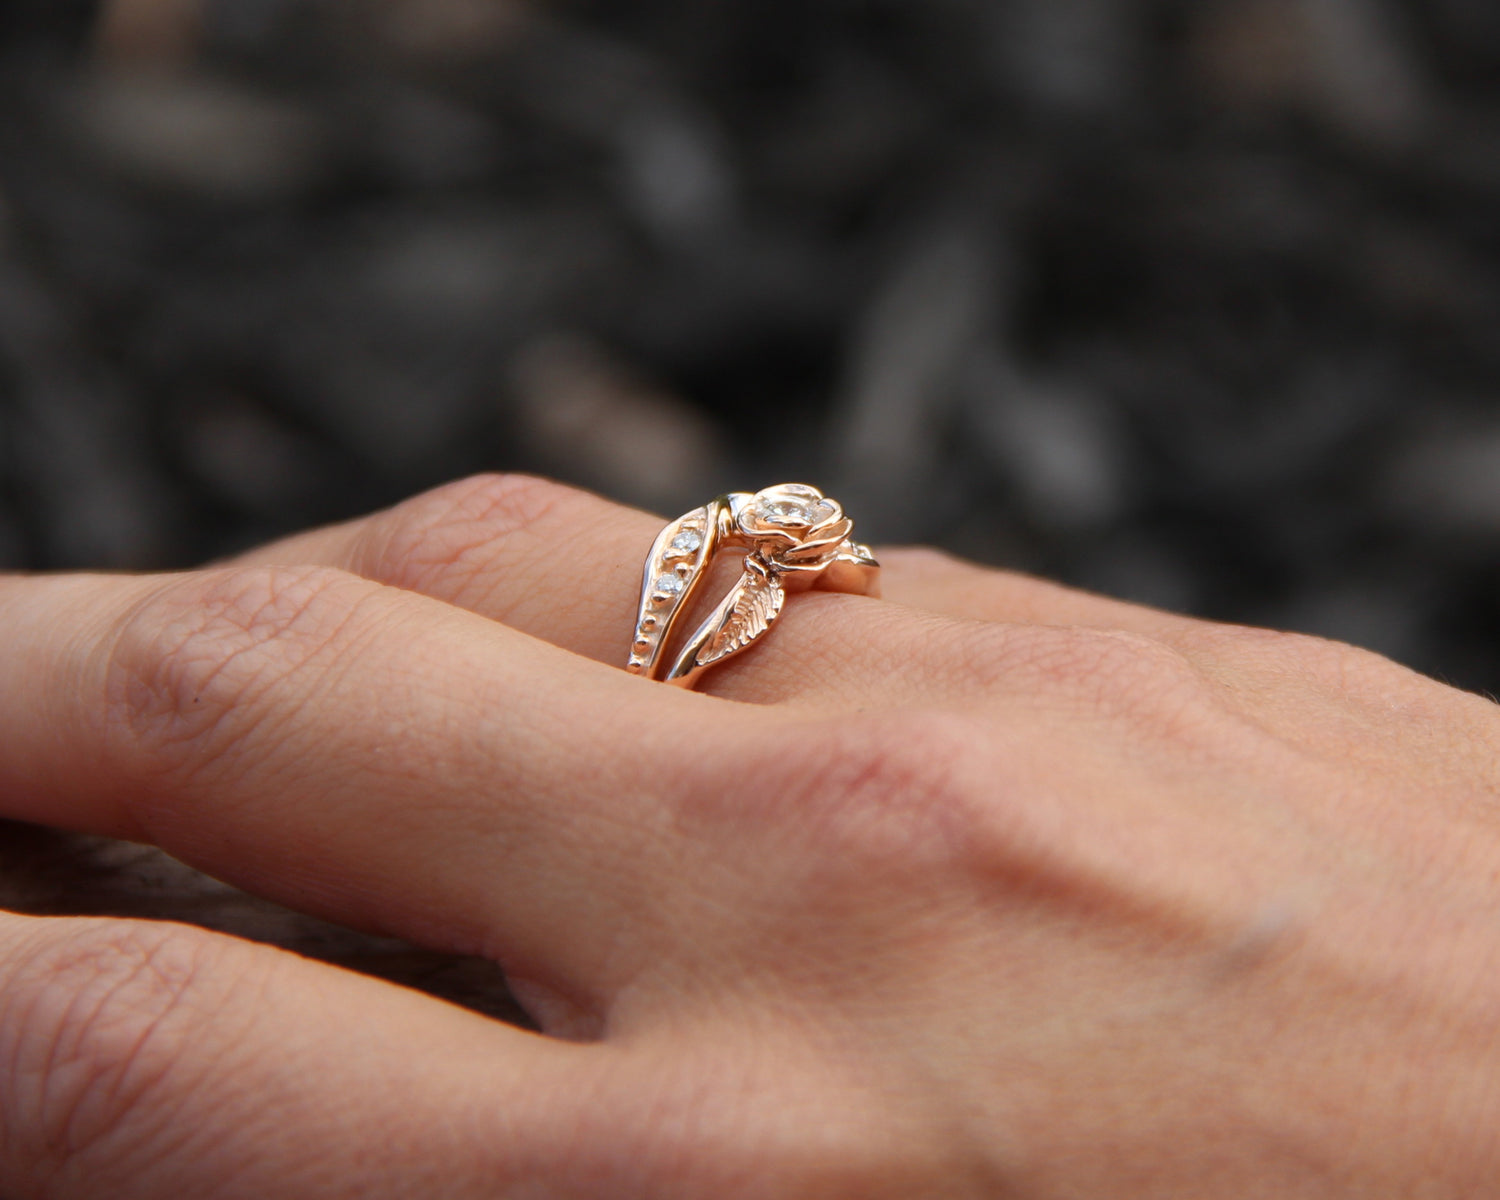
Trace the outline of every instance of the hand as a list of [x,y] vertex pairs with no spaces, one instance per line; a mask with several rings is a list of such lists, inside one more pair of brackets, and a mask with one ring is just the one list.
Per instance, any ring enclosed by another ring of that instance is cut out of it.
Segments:
[[322,916],[500,962],[549,1037],[516,1030],[401,989],[201,930],[121,921],[0,917],[0,1195],[10,1197],[712,1198],[1476,1196],[1494,1189],[1500,1057],[1500,710],[1348,646],[1167,616],[917,551],[886,554],[885,599],[799,595],[772,637],[686,693],[623,673],[641,560],[660,522],[553,485],[515,478],[462,482],[366,520],[290,540],[233,565],[179,576],[15,578],[0,585],[0,815],[153,842],[221,878]]

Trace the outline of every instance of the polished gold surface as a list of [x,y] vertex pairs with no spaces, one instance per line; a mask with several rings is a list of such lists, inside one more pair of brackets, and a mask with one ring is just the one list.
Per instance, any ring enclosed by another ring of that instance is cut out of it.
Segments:
[[[677,686],[691,687],[706,670],[748,649],[769,632],[783,611],[788,594],[812,588],[865,595],[877,595],[879,564],[868,547],[852,541],[853,522],[846,517],[840,504],[807,484],[783,484],[755,493],[731,493],[668,524],[655,541],[646,561],[634,642],[627,670]],[[738,582],[674,654],[670,653],[680,619],[700,595],[713,565],[722,553],[744,552],[744,570]]]

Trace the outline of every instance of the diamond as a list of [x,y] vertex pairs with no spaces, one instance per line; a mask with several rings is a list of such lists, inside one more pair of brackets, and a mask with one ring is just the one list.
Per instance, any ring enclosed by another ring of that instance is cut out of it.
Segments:
[[671,597],[679,596],[685,588],[684,581],[675,574],[662,574],[655,579],[653,586],[656,593]]
[[804,524],[808,521],[805,509],[801,502],[787,501],[763,501],[758,507],[758,515],[764,519],[780,524]]
[[813,526],[824,520],[834,511],[827,501],[763,500],[757,506],[757,515],[765,520],[778,525],[793,526]]
[[687,553],[697,552],[703,545],[703,539],[701,534],[694,530],[685,530],[676,534],[671,543],[671,547],[675,550]]

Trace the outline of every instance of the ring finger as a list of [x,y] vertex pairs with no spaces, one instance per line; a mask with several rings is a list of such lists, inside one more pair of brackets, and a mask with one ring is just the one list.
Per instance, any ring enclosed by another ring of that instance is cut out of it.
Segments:
[[[293,537],[252,552],[241,561],[256,563],[321,563],[450,602],[608,665],[622,664],[628,654],[644,556],[662,525],[661,519],[560,485],[524,476],[479,476],[437,489],[370,517]],[[803,698],[867,704],[885,689],[892,699],[911,699],[910,681],[901,667],[934,655],[939,675],[953,681],[947,658],[962,657],[978,631],[945,629],[943,618],[988,624],[1065,625],[1130,632],[1167,640],[1196,622],[999,570],[978,567],[932,551],[883,551],[885,603],[821,592],[799,597],[788,606],[778,633],[749,654],[714,671],[704,689],[726,698],[761,703]]]

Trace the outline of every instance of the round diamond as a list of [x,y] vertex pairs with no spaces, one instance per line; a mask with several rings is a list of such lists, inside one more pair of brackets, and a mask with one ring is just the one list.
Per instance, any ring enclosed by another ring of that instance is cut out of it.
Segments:
[[768,501],[761,504],[759,508],[759,515],[766,519],[777,523],[794,524],[806,523],[807,518],[805,508],[801,503],[792,501]]
[[690,553],[698,551],[703,546],[703,539],[701,534],[693,530],[685,530],[676,534],[671,543],[672,548],[678,551]]
[[759,503],[758,515],[774,524],[792,526],[813,526],[826,519],[833,512],[832,507],[825,501],[770,500]]
[[675,574],[662,574],[656,578],[653,585],[656,592],[671,597],[681,594],[685,586],[683,580]]

